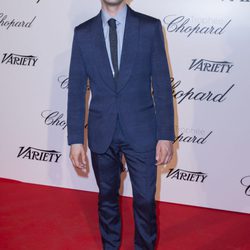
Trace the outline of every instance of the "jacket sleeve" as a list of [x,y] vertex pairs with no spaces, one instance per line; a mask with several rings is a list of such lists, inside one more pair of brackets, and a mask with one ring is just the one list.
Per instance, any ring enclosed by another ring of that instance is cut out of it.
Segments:
[[157,140],[167,140],[174,141],[175,137],[174,132],[174,119],[173,100],[169,68],[165,50],[163,33],[161,24],[160,20],[157,20],[153,39],[152,52],[152,75],[153,95],[155,104],[157,127]]
[[72,47],[70,64],[69,75],[68,89],[67,110],[67,131],[68,145],[79,143],[84,145],[84,133],[85,111],[85,100],[87,81],[87,76],[84,61],[80,49],[77,34],[76,28],[75,27]]

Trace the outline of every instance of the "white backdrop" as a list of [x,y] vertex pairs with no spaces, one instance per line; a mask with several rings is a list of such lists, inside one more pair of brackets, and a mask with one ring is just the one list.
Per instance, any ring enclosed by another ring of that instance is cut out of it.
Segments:
[[[208,1],[192,0],[187,1],[183,0],[132,0],[129,4],[133,9],[161,19],[166,37],[166,48],[173,78],[172,83],[176,117],[176,130],[175,157],[170,167],[176,167],[170,172],[166,169],[159,169],[157,199],[163,201],[249,213],[250,209],[250,173],[249,160],[250,138],[249,133],[250,125],[249,108],[250,102],[249,67],[250,21],[249,23],[250,2],[237,0],[233,1],[212,0]],[[67,145],[66,122],[67,82],[72,39],[74,26],[97,14],[100,8],[100,0],[55,0],[51,1],[45,0],[13,1],[0,0],[0,35],[1,39],[0,54],[0,70],[1,82],[0,103],[1,107],[0,152],[0,176],[21,181],[83,190],[97,191],[91,163],[90,153],[88,148],[89,163],[89,171],[84,177],[74,170],[68,158],[69,149]],[[131,187],[128,173],[125,173],[121,192],[127,196],[131,196]]]

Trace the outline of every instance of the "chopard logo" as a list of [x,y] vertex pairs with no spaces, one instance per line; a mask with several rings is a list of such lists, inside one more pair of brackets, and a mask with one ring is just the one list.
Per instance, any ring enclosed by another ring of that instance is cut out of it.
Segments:
[[250,196],[250,176],[246,176],[242,178],[240,182],[245,188],[245,194],[248,196]]
[[233,64],[233,63],[226,61],[215,61],[203,59],[192,59],[192,62],[190,68],[189,66],[189,70],[208,72],[226,73],[230,73],[230,71],[234,65]]
[[9,53],[4,53],[3,56],[3,58],[1,62],[3,64],[19,65],[22,66],[35,66],[38,60],[38,57],[30,55],[26,56],[27,55],[21,55],[12,53],[8,54]]
[[230,0],[224,1],[226,0],[222,0],[220,1],[227,2],[246,2],[250,3],[250,0],[240,0],[234,1],[235,0]]
[[205,178],[206,179],[208,175],[206,173],[198,172],[189,171],[181,169],[175,169],[177,170],[171,169],[166,177],[167,178],[180,180],[192,182],[197,182],[204,183]]
[[[60,75],[59,77],[58,75],[57,81],[59,82],[60,86],[60,88],[64,90],[64,89],[68,89],[69,79],[69,77],[65,75]],[[90,89],[89,81],[87,81],[87,83],[86,90],[89,91]]]
[[227,98],[227,97],[232,90],[235,85],[236,84],[233,84],[224,91],[221,93],[214,93],[212,90],[204,92],[202,91],[198,91],[193,87],[187,91],[181,90],[179,88],[181,84],[181,81],[174,82],[174,78],[171,78],[172,87],[172,91],[173,97],[177,99],[178,100],[177,103],[179,104],[185,101],[191,100],[198,101],[202,101],[216,103],[220,103],[224,102]]
[[167,30],[168,32],[181,33],[186,34],[188,38],[189,37],[194,34],[211,35],[222,35],[225,31],[227,27],[230,23],[232,21],[231,19],[226,22],[223,26],[209,25],[207,26],[200,23],[191,24],[190,18],[183,16],[169,15],[164,17],[163,21],[167,26]]
[[62,75],[58,77],[57,80],[59,83],[61,88],[64,89],[68,89],[68,84],[69,78],[67,76],[63,75]]
[[203,145],[203,144],[207,143],[208,138],[210,137],[213,132],[214,131],[210,131],[209,133],[204,136],[200,137],[201,136],[192,135],[188,135],[183,133],[183,132],[176,137],[174,141],[174,144],[176,141],[183,142],[197,144]]
[[49,126],[55,126],[60,127],[64,130],[67,126],[66,120],[64,118],[64,114],[59,112],[60,111],[45,110],[43,111],[42,111],[41,115],[44,120],[44,123]]
[[59,158],[63,155],[59,152],[54,150],[48,150],[38,149],[33,147],[29,147],[25,148],[23,145],[21,148],[20,146],[20,150],[17,156],[17,158],[20,158],[39,161],[51,162],[58,163]]
[[34,16],[32,20],[28,21],[22,20],[17,20],[13,18],[14,19],[8,19],[8,15],[3,14],[5,13],[0,13],[0,25],[1,27],[5,27],[7,30],[12,27],[21,28],[31,28],[32,25],[36,18],[36,16]]

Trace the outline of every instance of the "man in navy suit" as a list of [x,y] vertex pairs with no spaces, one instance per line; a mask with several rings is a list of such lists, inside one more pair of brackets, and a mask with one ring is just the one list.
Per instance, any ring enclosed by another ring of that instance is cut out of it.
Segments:
[[173,101],[168,64],[165,51],[163,34],[160,20],[134,11],[122,0],[101,0],[102,8],[98,15],[75,27],[72,49],[69,78],[67,121],[68,127],[68,144],[71,145],[70,152],[70,158],[75,168],[85,168],[87,160],[84,148],[85,96],[87,79],[90,83],[91,97],[88,120],[88,143],[91,153],[92,164],[99,189],[99,200],[98,204],[99,224],[104,250],[119,249],[121,236],[121,224],[119,208],[119,192],[122,154],[124,154],[130,176],[133,192],[133,202],[135,226],[135,249],[155,249],[157,232],[155,202],[157,165],[167,164],[173,156],[174,122]]

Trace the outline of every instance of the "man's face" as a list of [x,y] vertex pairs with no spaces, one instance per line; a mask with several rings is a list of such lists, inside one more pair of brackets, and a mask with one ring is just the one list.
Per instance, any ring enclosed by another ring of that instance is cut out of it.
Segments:
[[125,0],[102,0],[106,5],[113,6],[119,5]]

